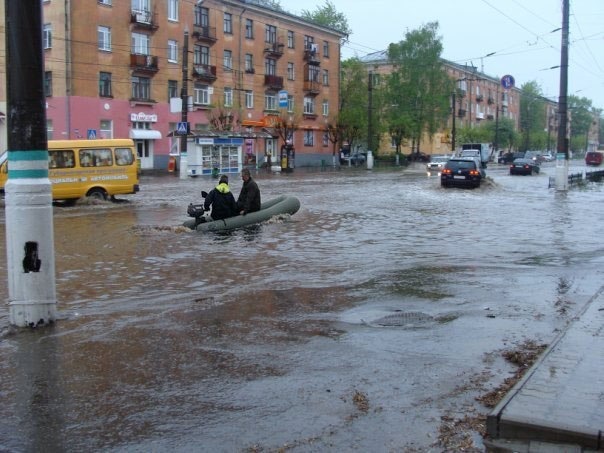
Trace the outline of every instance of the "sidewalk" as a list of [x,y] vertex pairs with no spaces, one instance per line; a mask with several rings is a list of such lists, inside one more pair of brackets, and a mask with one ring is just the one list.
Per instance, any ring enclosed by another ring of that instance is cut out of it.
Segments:
[[581,313],[552,343],[536,363],[487,417],[487,430],[490,440],[484,442],[488,452],[587,452],[604,450],[604,285],[586,304]]

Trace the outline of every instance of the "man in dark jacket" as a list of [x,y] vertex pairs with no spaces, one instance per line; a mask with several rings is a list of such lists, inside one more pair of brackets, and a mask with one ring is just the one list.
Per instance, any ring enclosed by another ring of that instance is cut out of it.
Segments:
[[209,192],[204,201],[204,208],[207,210],[212,209],[211,215],[212,219],[217,220],[223,219],[237,215],[238,209],[235,199],[228,185],[228,178],[226,175],[222,175],[217,186]]
[[250,212],[255,212],[261,210],[261,198],[259,189],[256,183],[251,177],[249,169],[246,168],[242,170],[241,176],[243,181],[243,185],[237,201],[238,210],[241,215],[244,215]]

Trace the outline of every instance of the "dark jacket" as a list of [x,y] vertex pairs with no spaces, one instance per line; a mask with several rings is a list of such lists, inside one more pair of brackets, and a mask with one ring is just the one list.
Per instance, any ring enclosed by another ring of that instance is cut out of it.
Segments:
[[243,185],[237,201],[237,205],[240,211],[242,210],[246,213],[259,211],[261,208],[261,198],[259,189],[255,181],[250,177],[248,181],[243,183]]
[[211,215],[212,219],[216,220],[228,218],[238,214],[237,204],[236,203],[233,195],[229,188],[228,184],[220,183],[213,189],[209,193],[206,197],[204,203],[204,207],[207,211],[211,205],[212,210]]

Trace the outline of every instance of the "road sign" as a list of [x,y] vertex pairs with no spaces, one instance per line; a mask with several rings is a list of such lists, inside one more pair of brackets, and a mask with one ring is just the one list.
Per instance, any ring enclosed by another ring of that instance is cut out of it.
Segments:
[[279,107],[287,107],[288,105],[288,92],[285,90],[280,90],[278,94],[279,103]]
[[177,124],[176,133],[179,135],[188,135],[188,123],[186,122],[178,122]]
[[509,89],[513,87],[514,87],[515,81],[514,77],[510,75],[504,75],[501,79],[501,84],[504,89]]
[[93,140],[96,139],[97,134],[95,129],[88,129],[87,132],[87,137],[89,140]]

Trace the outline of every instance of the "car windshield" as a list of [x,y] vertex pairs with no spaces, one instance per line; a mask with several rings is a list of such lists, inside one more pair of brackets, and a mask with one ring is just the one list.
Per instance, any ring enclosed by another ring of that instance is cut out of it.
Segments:
[[516,165],[522,165],[531,163],[533,162],[527,159],[521,158],[519,159],[515,159],[513,163]]
[[445,162],[449,159],[445,157],[432,157],[430,162],[436,163],[440,163]]
[[459,160],[449,160],[449,161],[447,165],[451,170],[462,170],[475,169],[476,167],[475,163],[473,161]]

